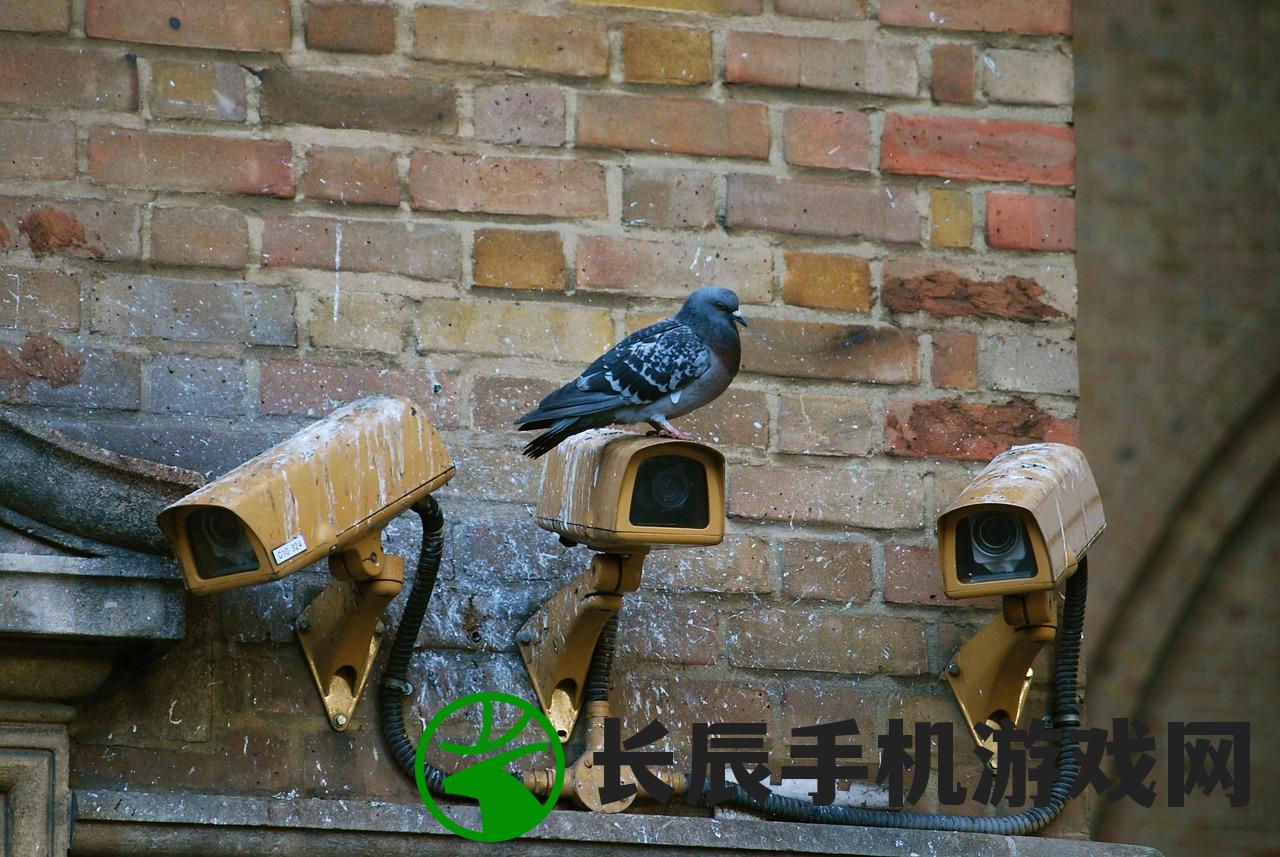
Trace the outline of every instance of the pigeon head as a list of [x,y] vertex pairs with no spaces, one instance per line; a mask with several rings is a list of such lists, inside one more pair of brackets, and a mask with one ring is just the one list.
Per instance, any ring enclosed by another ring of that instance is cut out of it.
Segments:
[[736,324],[747,325],[746,321],[739,310],[739,299],[733,290],[721,287],[709,286],[692,291],[676,318],[700,333],[730,335],[736,340],[737,336]]

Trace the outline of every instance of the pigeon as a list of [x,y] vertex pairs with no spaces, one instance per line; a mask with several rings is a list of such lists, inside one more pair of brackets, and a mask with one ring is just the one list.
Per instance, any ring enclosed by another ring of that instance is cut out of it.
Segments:
[[579,377],[542,399],[537,408],[514,421],[521,431],[547,429],[524,447],[523,454],[537,459],[574,434],[611,424],[650,423],[661,436],[685,440],[691,439],[672,425],[669,419],[689,413],[722,394],[738,373],[741,349],[737,323],[746,326],[736,293],[724,287],[703,287],[692,292],[676,315],[632,333],[588,366]]

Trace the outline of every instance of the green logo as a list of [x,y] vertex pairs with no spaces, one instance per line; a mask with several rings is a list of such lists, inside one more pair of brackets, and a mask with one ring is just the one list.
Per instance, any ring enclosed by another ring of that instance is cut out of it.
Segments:
[[[537,826],[552,810],[562,789],[565,766],[563,749],[549,720],[534,704],[509,694],[497,692],[482,692],[459,698],[437,713],[427,725],[417,748],[415,769],[416,783],[425,806],[445,828],[465,838],[483,842],[500,842],[520,836]],[[441,752],[463,757],[486,757],[446,777],[443,782],[445,794],[471,797],[479,803],[482,829],[477,831],[463,826],[446,814],[427,788],[424,766],[427,751],[436,732],[452,714],[473,705],[481,705],[481,726],[474,744],[467,745],[441,740],[438,745]],[[546,751],[554,753],[555,776],[551,792],[541,804],[508,770],[508,765],[522,757]],[[515,708],[521,713],[517,722],[497,738],[491,738],[497,702]],[[531,720],[543,734],[531,742],[513,746]]]

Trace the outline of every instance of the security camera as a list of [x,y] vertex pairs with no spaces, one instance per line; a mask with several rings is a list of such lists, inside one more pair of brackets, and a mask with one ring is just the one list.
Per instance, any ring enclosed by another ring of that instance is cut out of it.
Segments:
[[1100,496],[1089,466],[1081,450],[1064,444],[1046,443],[1014,447],[994,459],[938,518],[939,549],[945,594],[952,599],[1010,595],[1055,589],[1075,570],[1080,559],[1106,526]]
[[689,441],[637,435],[615,430],[593,430],[568,438],[546,456],[536,515],[538,525],[559,535],[567,545],[584,544],[595,550],[590,569],[578,575],[536,611],[518,632],[516,641],[541,705],[562,741],[567,741],[582,709],[588,668],[605,625],[619,612],[624,594],[638,589],[644,557],[654,547],[719,545],[725,530],[725,462],[722,454],[710,447]]
[[939,556],[945,593],[952,599],[1001,596],[1003,613],[962,646],[948,662],[945,674],[976,743],[990,751],[989,765],[999,766],[994,735],[980,735],[978,727],[1020,721],[1033,679],[1032,663],[1045,644],[1056,638],[1059,620],[1054,594],[1058,587],[1085,565],[1085,555],[1106,525],[1097,485],[1082,451],[1072,446],[1051,443],[1016,446],[995,458],[938,518]]
[[377,538],[386,523],[451,479],[456,470],[438,432],[425,418],[422,408],[403,398],[376,397],[360,400],[337,411],[163,510],[156,519],[175,553],[189,589],[198,594],[208,594],[282,578],[326,557],[337,557],[343,567],[337,573],[357,578],[363,575],[351,567],[348,549]]
[[333,580],[296,619],[296,632],[333,728],[342,732],[349,724],[380,647],[379,625],[386,605],[402,590],[404,559],[383,553],[381,530],[399,514],[423,502],[454,475],[455,467],[441,438],[418,405],[399,397],[372,397],[349,404],[163,510],[156,519],[174,551],[189,590],[204,595],[279,579],[326,557]]
[[595,430],[570,437],[547,456],[535,519],[542,528],[558,533],[565,542],[585,544],[597,551],[624,551],[671,545],[717,545],[725,535],[724,456],[713,448],[693,442],[637,435],[614,430]]

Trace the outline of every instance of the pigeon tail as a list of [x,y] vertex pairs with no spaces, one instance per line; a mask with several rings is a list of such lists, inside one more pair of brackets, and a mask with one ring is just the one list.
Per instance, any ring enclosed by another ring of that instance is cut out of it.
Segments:
[[536,459],[547,453],[569,437],[588,430],[608,425],[613,421],[610,413],[592,414],[580,417],[568,417],[552,423],[548,429],[526,444],[522,451],[525,456]]

